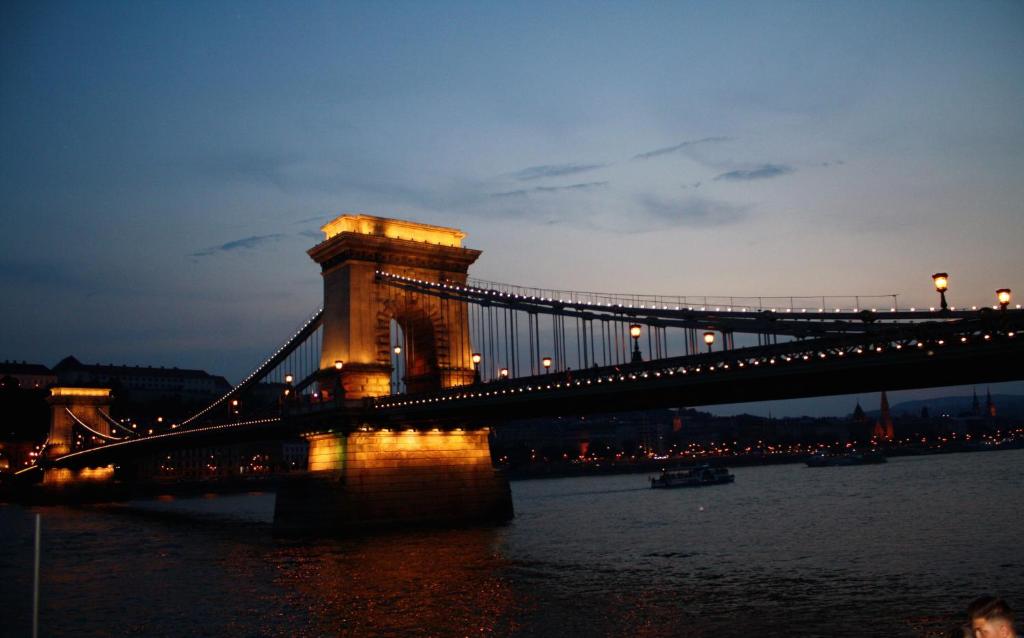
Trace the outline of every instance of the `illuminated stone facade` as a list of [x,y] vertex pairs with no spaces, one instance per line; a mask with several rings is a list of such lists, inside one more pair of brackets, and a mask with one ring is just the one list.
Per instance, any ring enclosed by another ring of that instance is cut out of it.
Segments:
[[[109,388],[52,387],[47,401],[51,408],[51,424],[45,452],[45,459],[52,459],[72,452],[75,447],[75,436],[76,418],[90,428],[105,436],[111,436],[111,426],[101,414],[101,410],[108,414],[112,396]],[[62,484],[76,482],[109,480],[113,475],[113,466],[105,466],[96,468],[85,468],[74,470],[63,468],[49,468],[44,470],[44,484]],[[83,438],[93,436],[86,432],[80,432]]]
[[279,532],[328,531],[353,531],[369,527],[418,524],[473,522],[501,522],[512,518],[511,496],[507,481],[492,465],[486,428],[466,431],[358,431],[347,434],[323,434],[310,437],[310,475],[285,482],[279,489],[275,514],[275,526]]
[[461,247],[464,232],[455,229],[362,215],[343,215],[322,227],[326,239],[308,252],[321,267],[324,284],[324,323],[320,367],[323,388],[333,388],[335,381],[334,362],[343,361],[341,380],[348,400],[390,394],[391,368],[390,320],[396,320],[405,336],[406,388],[412,393],[471,383],[473,379],[467,308],[464,303],[397,289],[377,283],[375,271],[379,269],[418,279],[465,284],[469,266],[477,259],[481,252]]

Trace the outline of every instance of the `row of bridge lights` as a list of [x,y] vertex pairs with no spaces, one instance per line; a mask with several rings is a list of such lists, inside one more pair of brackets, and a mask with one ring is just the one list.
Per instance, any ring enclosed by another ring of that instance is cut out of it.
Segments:
[[[670,368],[663,371],[658,370],[597,377],[560,383],[486,391],[462,393],[447,396],[399,401],[385,401],[374,405],[376,409],[493,396],[501,394],[529,392],[567,388],[598,383],[644,379],[666,375],[673,376],[677,373],[684,375],[703,372],[712,373],[719,369],[728,370],[732,367],[725,361],[716,365],[712,364],[700,365],[692,368],[684,367],[680,369]],[[774,365],[780,362],[790,363],[795,361],[811,362],[814,354],[820,359],[827,359],[831,350],[808,353],[799,353],[771,356],[765,359],[739,360],[734,362],[737,368],[745,368],[747,364],[759,367],[762,363]],[[842,349],[836,349],[833,355],[842,358],[849,354],[863,355],[867,352],[883,353],[887,349],[881,345],[866,346],[857,346],[849,352]],[[892,345],[892,349],[901,352],[906,345],[897,342]],[[933,344],[942,347],[948,343],[945,339],[939,338]],[[917,349],[926,348],[926,342],[918,340],[915,344]],[[992,340],[992,334],[984,333],[981,338],[986,341]],[[966,336],[961,336],[959,341],[966,345],[970,339]],[[1016,335],[1015,331],[1008,331],[1005,336],[1013,339]]]
[[[202,416],[226,400],[235,393],[236,388],[250,381],[261,370],[285,349],[289,343],[319,317],[323,309],[321,308],[308,319],[288,340],[285,344],[281,346],[257,368],[251,372],[245,379],[216,401],[205,408],[198,413],[184,420],[180,425],[184,426],[196,419]],[[237,404],[236,399],[232,404],[233,409]],[[178,424],[172,427],[178,427]]]
[[[538,300],[542,302],[555,302],[553,298],[530,296],[468,286],[453,285],[437,282],[433,282],[382,271],[375,271],[378,275],[429,286],[486,294],[519,299]],[[941,310],[950,310],[945,298],[945,293],[948,288],[948,273],[937,273],[932,276],[935,287],[940,294]],[[1001,288],[996,291],[996,296],[999,307],[1005,311],[1011,300],[1011,288]],[[558,299],[558,303],[569,303],[579,306],[617,307],[634,308],[634,306],[615,303],[578,303],[571,300]],[[819,313],[825,312],[825,308],[818,308]],[[661,310],[669,310],[668,306],[662,306]],[[681,306],[675,306],[674,310],[681,310]],[[706,311],[708,307],[701,307],[700,311]],[[658,309],[656,305],[652,305],[650,309]],[[896,312],[898,308],[892,307],[891,311]],[[747,308],[743,307],[741,312],[747,312]],[[715,312],[720,311],[721,307],[716,307]],[[858,312],[859,308],[854,308],[852,312]],[[786,312],[792,312],[792,308],[788,308]],[[837,307],[834,312],[842,312]],[[644,309],[645,305],[641,304],[639,308]],[[729,307],[728,311],[732,312],[733,308]],[[972,310],[978,309],[972,305]],[[916,311],[915,307],[909,310]],[[692,311],[694,307],[687,308]],[[805,308],[800,312],[806,312]]]

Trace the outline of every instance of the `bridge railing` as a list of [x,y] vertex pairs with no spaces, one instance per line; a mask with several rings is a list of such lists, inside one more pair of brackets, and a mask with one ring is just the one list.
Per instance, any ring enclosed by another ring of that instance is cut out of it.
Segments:
[[471,278],[466,283],[475,287],[500,291],[509,294],[553,300],[565,303],[600,305],[619,305],[637,308],[667,309],[683,309],[707,311],[761,311],[856,312],[866,309],[895,311],[900,308],[898,294],[791,296],[734,296],[712,295],[664,295],[583,291],[530,287]]

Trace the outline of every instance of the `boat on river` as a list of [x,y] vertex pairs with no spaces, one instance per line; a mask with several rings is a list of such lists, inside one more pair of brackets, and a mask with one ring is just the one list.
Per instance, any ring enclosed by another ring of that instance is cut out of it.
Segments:
[[713,467],[707,464],[703,464],[684,470],[664,470],[659,477],[650,478],[652,488],[700,487],[734,482],[735,476],[729,472],[727,468],[721,467]]
[[807,458],[805,462],[808,467],[827,467],[861,465],[886,463],[887,459],[884,455],[876,451],[866,451],[862,452],[854,451],[851,451],[840,454],[829,454],[822,452],[817,453]]

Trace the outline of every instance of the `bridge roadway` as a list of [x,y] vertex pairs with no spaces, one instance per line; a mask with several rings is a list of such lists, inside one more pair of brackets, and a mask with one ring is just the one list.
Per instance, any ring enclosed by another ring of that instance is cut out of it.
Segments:
[[395,395],[369,400],[291,408],[284,414],[234,423],[198,426],[79,451],[53,460],[56,467],[97,466],[170,450],[295,437],[305,433],[349,430],[360,427],[468,427],[492,425],[513,419],[783,399],[1024,379],[1024,311],[978,313],[973,319],[910,325],[893,324],[885,333],[840,335],[629,364],[526,377],[458,387],[422,395]]

